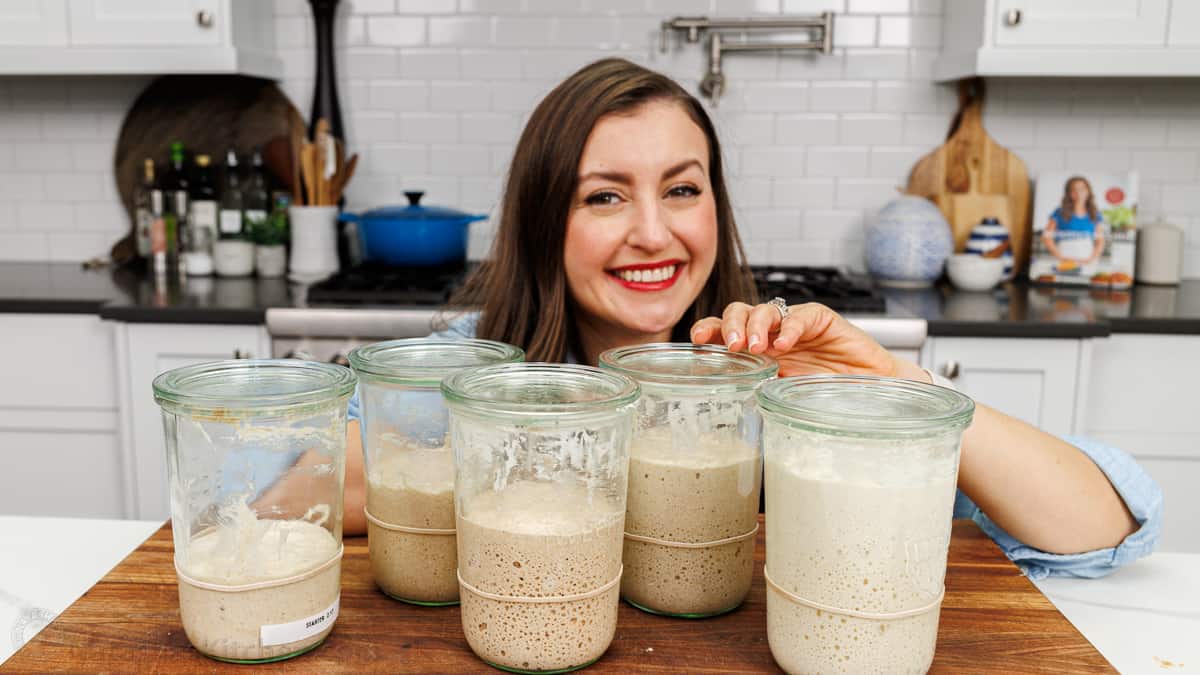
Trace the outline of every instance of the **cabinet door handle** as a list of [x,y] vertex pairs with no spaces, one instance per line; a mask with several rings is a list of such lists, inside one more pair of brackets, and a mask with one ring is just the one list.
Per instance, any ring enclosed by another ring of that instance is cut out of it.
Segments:
[[1022,10],[1014,8],[1007,11],[1005,15],[1005,22],[1007,26],[1013,27],[1019,25],[1022,19]]
[[941,375],[951,380],[957,379],[961,370],[959,362],[955,360],[950,360],[943,364],[940,369]]
[[244,351],[239,348],[235,348],[233,351],[233,359],[249,359],[252,355],[248,351]]
[[214,23],[214,17],[212,12],[207,10],[201,10],[196,13],[196,21],[199,26],[203,28],[211,28]]

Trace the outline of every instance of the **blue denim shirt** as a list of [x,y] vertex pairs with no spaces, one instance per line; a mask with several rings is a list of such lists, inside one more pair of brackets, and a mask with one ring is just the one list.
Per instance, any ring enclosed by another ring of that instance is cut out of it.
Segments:
[[[1119,450],[1085,438],[1068,437],[1064,439],[1085,453],[1106,475],[1140,526],[1138,530],[1128,536],[1116,547],[1075,554],[1058,554],[1048,553],[1027,545],[1012,536],[996,524],[960,490],[957,494],[952,517],[972,519],[1029,578],[1037,580],[1050,576],[1101,577],[1125,564],[1150,553],[1160,537],[1162,514],[1162,494],[1157,484],[1129,455]],[[435,332],[431,336],[451,339],[474,338],[479,316],[470,312],[450,321],[445,330]],[[350,403],[350,419],[360,418],[357,391]]]

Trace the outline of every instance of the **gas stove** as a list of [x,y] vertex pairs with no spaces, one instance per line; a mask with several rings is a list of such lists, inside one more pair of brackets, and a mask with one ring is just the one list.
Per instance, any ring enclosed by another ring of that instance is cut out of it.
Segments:
[[460,286],[468,271],[468,266],[462,263],[428,268],[411,268],[390,266],[376,263],[365,263],[341,272],[315,284],[308,289],[307,301],[309,305],[442,305],[446,303],[454,289]]
[[886,311],[886,303],[882,294],[875,289],[867,277],[853,274],[831,267],[771,267],[752,267],[753,276],[761,298],[781,297],[790,305],[819,302],[842,314],[876,314]]

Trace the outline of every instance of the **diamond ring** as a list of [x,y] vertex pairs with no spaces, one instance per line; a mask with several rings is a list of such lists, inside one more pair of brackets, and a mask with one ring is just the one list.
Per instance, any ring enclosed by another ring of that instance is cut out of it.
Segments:
[[766,303],[774,307],[779,311],[781,320],[787,317],[789,313],[789,308],[785,300],[781,297],[774,297]]

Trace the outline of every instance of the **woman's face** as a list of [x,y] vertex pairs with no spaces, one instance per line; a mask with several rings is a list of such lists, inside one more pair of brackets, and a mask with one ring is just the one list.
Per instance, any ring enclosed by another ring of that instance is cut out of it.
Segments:
[[1085,203],[1089,195],[1089,190],[1086,184],[1083,181],[1077,180],[1072,182],[1069,188],[1069,193],[1072,200],[1075,204],[1081,204]]
[[708,146],[705,134],[676,103],[650,102],[629,113],[609,115],[598,121],[588,137],[578,169],[578,186],[568,215],[564,257],[567,283],[583,322],[595,330],[622,337],[648,336],[661,339],[677,323],[705,285],[715,262],[717,239],[716,208],[709,177]]

